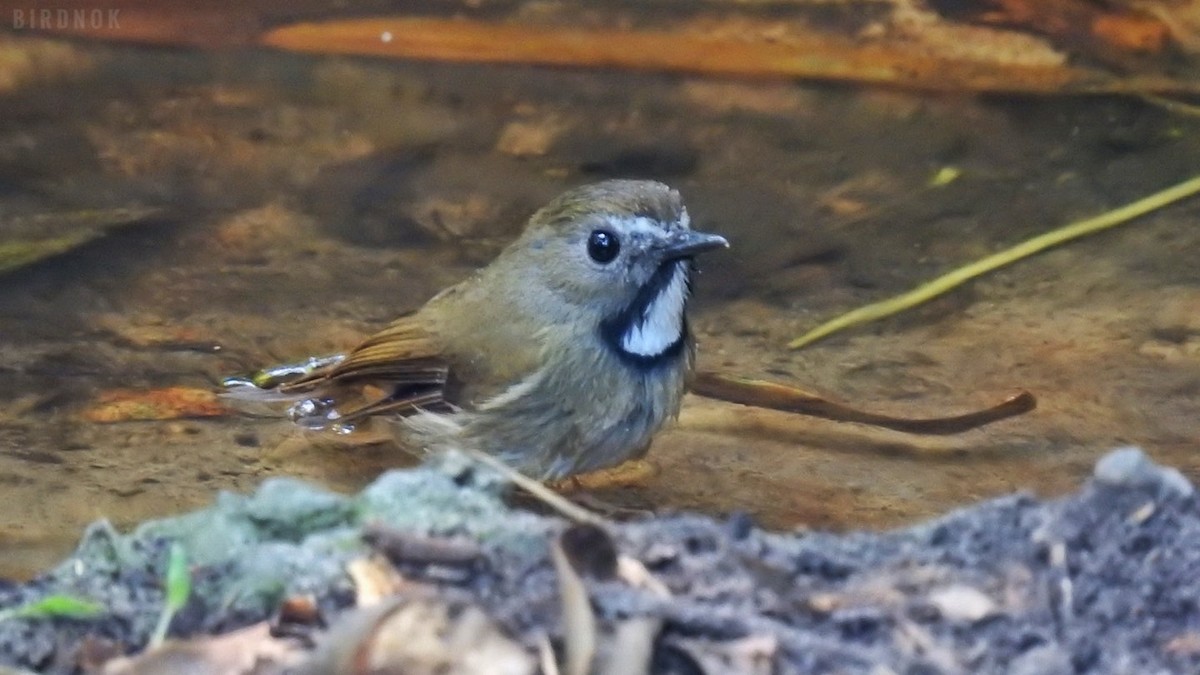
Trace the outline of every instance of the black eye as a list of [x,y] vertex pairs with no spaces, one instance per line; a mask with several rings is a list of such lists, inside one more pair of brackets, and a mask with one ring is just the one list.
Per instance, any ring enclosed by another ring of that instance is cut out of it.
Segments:
[[588,253],[591,258],[598,263],[605,264],[616,258],[620,251],[620,244],[616,234],[603,230],[595,230],[590,235],[588,241]]

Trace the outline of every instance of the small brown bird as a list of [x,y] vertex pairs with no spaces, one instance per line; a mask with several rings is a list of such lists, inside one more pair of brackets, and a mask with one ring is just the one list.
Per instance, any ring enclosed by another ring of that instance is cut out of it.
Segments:
[[468,448],[487,452],[532,477],[549,480],[609,467],[644,454],[655,432],[678,414],[694,358],[686,314],[695,254],[729,246],[723,237],[693,231],[679,193],[656,181],[612,180],[569,190],[535,213],[521,236],[487,266],[374,335],[346,354],[268,370],[249,378],[232,378],[225,383],[233,397],[291,399],[290,417],[306,428],[348,431],[365,418],[387,413],[400,417],[401,442],[416,449]]

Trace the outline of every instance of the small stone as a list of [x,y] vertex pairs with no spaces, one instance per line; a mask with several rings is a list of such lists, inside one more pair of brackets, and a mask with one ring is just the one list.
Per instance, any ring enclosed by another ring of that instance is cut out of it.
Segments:
[[264,480],[252,497],[245,502],[244,513],[254,522],[287,539],[298,540],[310,532],[339,525],[351,520],[353,512],[351,501],[345,496],[334,493],[302,480],[288,477],[274,477]]
[[562,121],[553,116],[538,120],[524,120],[511,122],[503,129],[496,143],[497,151],[509,155],[518,157],[539,156],[545,155],[567,127]]
[[303,245],[314,237],[315,227],[311,219],[295,212],[278,203],[272,203],[236,213],[218,224],[215,230],[215,242],[228,251],[251,257],[269,255],[283,245],[291,243]]
[[1162,648],[1167,652],[1173,654],[1191,656],[1196,655],[1200,655],[1200,633],[1191,631],[1180,634],[1166,642]]
[[1034,648],[1022,654],[1011,663],[1008,672],[1012,675],[1069,675],[1075,672],[1068,653],[1058,645],[1043,645]]
[[500,208],[485,196],[476,194],[466,196],[461,199],[449,199],[433,196],[413,205],[411,212],[413,219],[426,231],[441,239],[467,238],[485,233],[497,217]]
[[1099,461],[1094,470],[1094,477],[1100,483],[1112,486],[1139,487],[1158,487],[1181,497],[1189,497],[1194,491],[1194,487],[1178,470],[1156,466],[1141,449],[1134,447],[1125,447],[1113,451]]
[[1160,339],[1149,340],[1139,345],[1137,351],[1141,355],[1169,362],[1194,362],[1200,360],[1200,337],[1193,336],[1178,342]]
[[767,115],[796,116],[810,113],[815,105],[815,97],[803,88],[791,83],[748,83],[718,82],[707,80],[696,80],[685,83],[681,89],[684,98],[690,102],[722,114],[735,111],[755,113]]
[[952,622],[974,623],[997,613],[996,603],[984,593],[972,587],[964,585],[952,585],[931,592],[929,599],[945,619]]
[[1133,512],[1127,519],[1127,522],[1134,525],[1140,525],[1153,516],[1156,511],[1156,504],[1152,501],[1144,504]]
[[1128,485],[1144,477],[1153,465],[1140,449],[1135,447],[1126,447],[1112,451],[1098,462],[1094,470],[1094,477],[1101,482],[1113,485]]

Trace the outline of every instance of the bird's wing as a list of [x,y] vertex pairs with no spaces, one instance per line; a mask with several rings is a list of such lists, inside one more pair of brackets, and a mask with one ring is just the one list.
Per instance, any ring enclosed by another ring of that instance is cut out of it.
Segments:
[[435,337],[422,327],[414,313],[400,318],[344,355],[310,359],[303,363],[270,368],[245,378],[230,378],[225,382],[229,398],[253,401],[287,401],[292,403],[288,415],[300,425],[314,429],[337,427],[341,429],[351,428],[358,420],[383,413],[412,414],[421,410],[443,411],[450,408],[445,399],[445,388],[450,368]]
[[423,328],[414,313],[399,319],[358,345],[341,360],[327,368],[313,372],[304,377],[281,386],[281,391],[297,391],[314,384],[329,383],[345,383],[359,381],[386,381],[397,384],[430,385],[441,385],[445,383],[449,369],[440,345],[433,335]]

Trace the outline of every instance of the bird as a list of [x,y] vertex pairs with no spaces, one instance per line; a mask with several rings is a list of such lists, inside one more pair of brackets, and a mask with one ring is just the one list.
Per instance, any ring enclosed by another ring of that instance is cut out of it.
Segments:
[[451,449],[484,452],[532,478],[549,481],[600,470],[644,456],[655,434],[677,416],[693,370],[695,343],[686,316],[698,254],[730,246],[724,237],[694,230],[680,193],[658,181],[618,179],[569,188],[532,215],[521,234],[490,263],[344,353],[225,379],[226,392],[231,398],[289,401],[288,417],[304,428],[349,433],[367,418],[393,418],[401,445],[425,454]]

